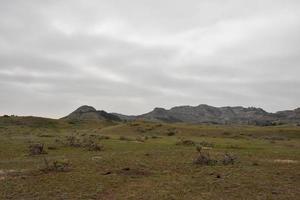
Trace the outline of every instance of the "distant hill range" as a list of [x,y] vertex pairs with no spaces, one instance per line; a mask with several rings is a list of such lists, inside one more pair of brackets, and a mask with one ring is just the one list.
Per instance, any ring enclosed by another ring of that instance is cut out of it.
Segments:
[[300,123],[300,108],[293,110],[281,111],[274,113],[269,113],[260,108],[251,107],[247,108],[239,106],[235,107],[215,107],[203,104],[196,106],[180,106],[174,107],[168,110],[163,108],[156,108],[151,112],[141,115],[131,116],[115,113],[108,113],[104,111],[98,111],[94,108],[90,106],[82,106],[63,119],[82,120],[108,120],[119,121],[124,120],[128,121],[135,120],[140,120],[175,123],[175,122],[194,123],[231,124],[268,125],[272,125],[290,123]]

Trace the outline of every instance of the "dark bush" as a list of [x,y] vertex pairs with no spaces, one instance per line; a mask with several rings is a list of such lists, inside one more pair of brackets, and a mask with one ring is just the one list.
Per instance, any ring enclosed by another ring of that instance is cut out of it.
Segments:
[[111,138],[108,136],[101,135],[97,137],[99,138],[97,139],[103,140],[101,139],[106,140]]
[[30,155],[34,155],[47,154],[47,153],[44,149],[44,145],[42,144],[33,144],[29,146],[29,153]]
[[119,140],[128,141],[132,141],[132,139],[124,136],[120,136],[119,139]]
[[158,139],[162,137],[154,135],[150,137],[153,139]]
[[56,150],[58,148],[54,146],[49,146],[48,149],[51,150]]
[[171,130],[170,129],[167,133],[168,136],[173,136],[177,133],[175,131]]

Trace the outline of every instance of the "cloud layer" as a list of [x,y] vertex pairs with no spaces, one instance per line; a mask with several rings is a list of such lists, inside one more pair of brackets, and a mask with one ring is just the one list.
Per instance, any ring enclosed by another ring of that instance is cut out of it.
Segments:
[[92,0],[88,1],[80,0],[46,1],[32,0],[1,0],[0,5],[0,114],[34,115],[54,117],[61,117],[82,104],[88,104],[104,110],[129,114],[140,114],[148,111],[157,106],[169,108],[176,105],[196,105],[204,103],[216,106],[237,105],[262,107],[269,111],[274,111],[299,107],[300,91],[300,11],[300,2],[296,0],[255,0],[251,1],[231,0],[173,0],[155,1],[139,0]]

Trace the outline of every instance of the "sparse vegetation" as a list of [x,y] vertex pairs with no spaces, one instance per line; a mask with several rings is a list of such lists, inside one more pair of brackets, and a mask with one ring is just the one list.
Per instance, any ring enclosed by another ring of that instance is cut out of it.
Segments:
[[81,143],[79,138],[73,135],[68,136],[66,138],[66,142],[65,144],[72,147],[81,147],[82,144]]
[[203,165],[216,165],[218,161],[215,159],[211,158],[210,154],[211,153],[207,152],[200,151],[198,155],[194,161],[193,162],[194,164]]
[[92,151],[102,151],[104,149],[103,145],[100,144],[94,141],[90,141],[85,144],[84,145],[85,148],[87,148],[87,150]]
[[[181,199],[218,199],[223,198],[226,192],[226,199],[234,200],[243,199],[297,199],[299,192],[300,184],[297,177],[300,165],[300,130],[298,126],[289,126],[285,125],[262,127],[251,126],[215,125],[197,125],[157,123],[141,121],[114,124],[106,121],[100,122],[77,122],[71,125],[68,121],[60,120],[50,122],[32,118],[21,119],[17,117],[0,118],[0,199],[49,199],[49,195],[53,199]],[[30,156],[30,145],[35,146],[33,151],[35,156]],[[136,127],[142,127],[146,132],[141,134]],[[167,136],[168,131],[174,131],[176,136]],[[128,123],[138,124],[129,127]],[[198,151],[195,155],[195,147]],[[50,135],[45,137],[40,135]]]
[[229,165],[231,164],[232,165],[236,163],[237,161],[237,157],[234,155],[230,153],[225,153],[222,158],[218,160],[217,158],[213,158],[207,150],[205,151],[202,146],[198,145],[196,148],[197,152],[198,152],[198,156],[193,160],[194,164],[205,165],[214,165],[218,164]]
[[187,139],[185,139],[181,138],[180,140],[176,142],[176,145],[180,145],[191,146],[195,146],[196,144],[197,143],[191,140]]
[[232,164],[232,165],[236,163],[237,161],[237,157],[234,155],[229,153],[225,153],[222,160],[223,165],[227,165]]

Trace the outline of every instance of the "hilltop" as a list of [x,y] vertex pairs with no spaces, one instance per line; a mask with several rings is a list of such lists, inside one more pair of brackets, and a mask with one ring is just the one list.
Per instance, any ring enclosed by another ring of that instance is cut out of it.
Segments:
[[62,119],[75,120],[104,120],[117,121],[121,121],[121,119],[117,116],[106,112],[102,110],[97,110],[94,108],[90,106],[85,105],[80,107],[73,112],[71,113],[67,116],[62,118]]

